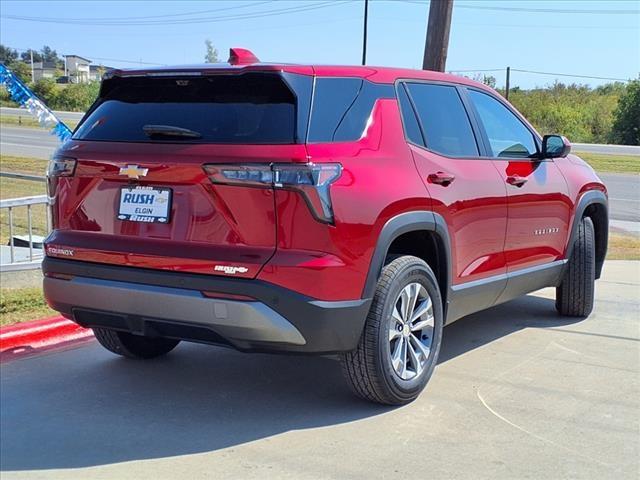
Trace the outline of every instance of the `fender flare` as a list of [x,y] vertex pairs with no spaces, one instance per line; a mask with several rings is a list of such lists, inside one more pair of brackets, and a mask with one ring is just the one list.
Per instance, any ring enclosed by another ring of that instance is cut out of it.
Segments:
[[373,298],[378,280],[380,276],[388,250],[394,240],[403,234],[415,231],[427,231],[434,232],[445,257],[446,267],[443,272],[445,289],[441,288],[445,318],[450,295],[452,262],[451,261],[451,247],[447,224],[442,216],[431,211],[410,211],[393,217],[387,221],[380,232],[370,264],[363,291],[362,298]]
[[604,251],[601,259],[596,261],[596,272],[595,279],[600,278],[608,243],[608,226],[609,218],[608,201],[606,195],[600,190],[590,190],[582,194],[576,204],[575,212],[567,245],[565,258],[570,260],[578,231],[578,226],[584,215],[585,210],[590,206],[595,204],[602,205],[606,211],[604,228],[600,232],[600,241],[604,243]]

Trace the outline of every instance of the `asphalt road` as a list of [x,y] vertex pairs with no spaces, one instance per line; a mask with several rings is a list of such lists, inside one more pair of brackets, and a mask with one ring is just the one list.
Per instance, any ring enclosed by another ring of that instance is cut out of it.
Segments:
[[[21,116],[25,118],[32,118],[30,113],[24,109],[20,108],[0,107],[0,116],[11,116],[16,117]],[[74,112],[54,111],[54,113],[57,117],[63,121],[79,121],[85,113],[83,112]]]
[[572,143],[572,150],[578,153],[583,152],[602,154],[629,155],[640,155],[640,147],[638,146],[617,145],[597,144],[592,144]]
[[0,124],[0,153],[7,155],[38,158],[49,159],[54,151],[60,144],[59,139],[44,129],[17,127]]
[[0,466],[2,479],[195,478],[291,479],[449,478],[595,478],[638,479],[640,472],[640,336],[638,328],[640,305],[640,262],[606,262],[603,280],[598,281],[596,311],[586,320],[557,317],[553,305],[551,288],[461,320],[445,329],[441,360],[427,389],[413,404],[400,408],[381,407],[357,400],[347,390],[337,362],[333,358],[251,355],[203,345],[183,344],[165,358],[149,361],[130,361],[112,355],[94,343],[75,349],[0,365]]
[[[7,155],[23,156],[48,159],[59,144],[57,138],[42,129],[29,128],[0,125],[0,153]],[[611,219],[626,222],[640,222],[640,177],[636,175],[622,174],[602,174],[601,177],[609,189],[611,200]]]

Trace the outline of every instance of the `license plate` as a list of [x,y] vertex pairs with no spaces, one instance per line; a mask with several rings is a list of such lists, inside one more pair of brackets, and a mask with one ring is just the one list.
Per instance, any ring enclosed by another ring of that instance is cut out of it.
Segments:
[[164,188],[141,186],[134,186],[132,187],[122,187],[120,194],[120,198],[119,209],[117,218],[121,220],[128,221],[154,223],[168,223],[170,219],[172,192],[171,188]]

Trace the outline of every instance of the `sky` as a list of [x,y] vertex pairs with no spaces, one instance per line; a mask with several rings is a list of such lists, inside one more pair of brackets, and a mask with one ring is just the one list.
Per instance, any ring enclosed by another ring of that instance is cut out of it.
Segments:
[[[153,64],[187,64],[204,62],[205,39],[210,39],[217,48],[221,60],[226,60],[230,46],[251,49],[262,61],[325,64],[361,64],[364,0],[274,0],[270,1],[236,0],[197,1],[24,1],[0,0],[0,43],[21,50],[49,45],[60,54],[76,54],[112,67],[137,67],[143,62]],[[496,76],[498,86],[504,85],[505,66],[512,67],[511,84],[526,88],[551,84],[556,80],[597,86],[609,80],[536,74],[514,71],[523,70],[621,79],[638,78],[640,71],[640,1],[520,0],[454,0],[454,6],[446,71],[463,71],[470,76],[486,74]],[[369,0],[368,65],[421,68],[429,4],[428,0]]]

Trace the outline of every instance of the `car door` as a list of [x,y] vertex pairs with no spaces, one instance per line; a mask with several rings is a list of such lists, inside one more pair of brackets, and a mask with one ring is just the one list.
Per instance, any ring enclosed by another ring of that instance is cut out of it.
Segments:
[[[452,297],[465,297],[465,302],[451,301],[456,310],[448,315],[450,320],[492,305],[504,287],[506,268],[504,253],[504,243],[507,224],[506,186],[491,160],[481,157],[481,151],[473,127],[459,91],[456,85],[407,81],[398,85],[398,94],[407,138],[419,173],[432,200],[433,211],[444,219],[447,226],[451,249]],[[466,296],[460,293],[469,287]]]
[[505,252],[508,273],[551,263],[562,258],[566,239],[568,235],[571,207],[566,181],[553,159],[539,159],[540,141],[532,130],[506,103],[490,93],[469,87],[466,92],[478,121],[486,147],[486,154],[491,157],[507,190],[508,200],[508,219]]

